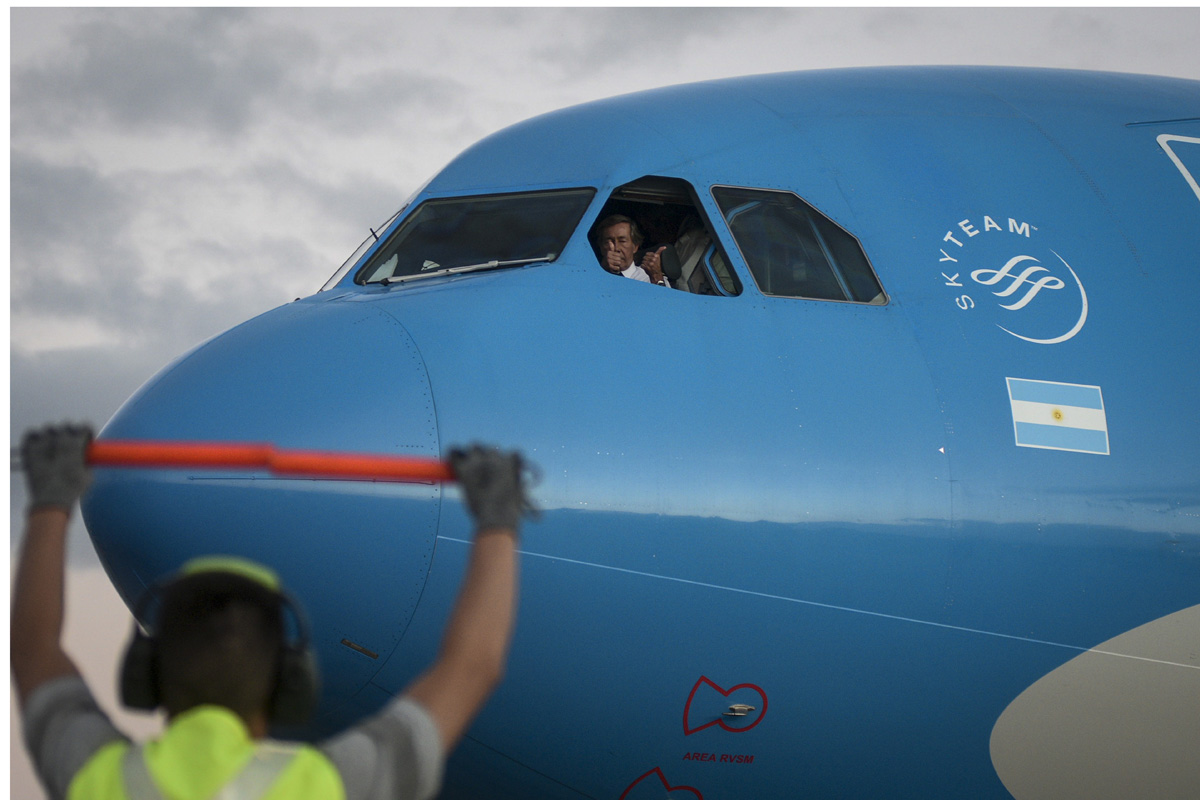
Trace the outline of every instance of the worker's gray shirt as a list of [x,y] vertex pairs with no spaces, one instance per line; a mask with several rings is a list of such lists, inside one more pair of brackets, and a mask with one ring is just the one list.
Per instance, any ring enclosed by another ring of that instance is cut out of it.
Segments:
[[[386,799],[423,800],[434,797],[440,789],[445,757],[436,725],[424,708],[408,698],[398,698],[375,715],[340,734],[315,746],[337,767],[345,786],[346,800],[382,800]],[[128,740],[101,710],[82,678],[74,676],[48,682],[31,693],[23,711],[25,741],[37,772],[53,800],[65,799],[71,780],[95,753],[113,741]]]

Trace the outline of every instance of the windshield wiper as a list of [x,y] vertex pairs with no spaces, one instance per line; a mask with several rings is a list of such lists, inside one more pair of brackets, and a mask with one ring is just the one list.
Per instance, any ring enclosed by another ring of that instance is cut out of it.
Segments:
[[506,260],[495,260],[468,265],[438,269],[431,271],[399,276],[393,276],[382,279],[378,282],[385,286],[433,276],[441,276],[476,271],[482,271],[505,267],[552,261],[556,258],[558,254],[551,254],[544,256],[524,259]]

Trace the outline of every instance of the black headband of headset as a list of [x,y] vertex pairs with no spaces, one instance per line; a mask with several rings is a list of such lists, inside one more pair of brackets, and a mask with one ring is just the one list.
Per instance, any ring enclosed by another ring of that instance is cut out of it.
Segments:
[[137,620],[147,620],[150,603],[159,598],[174,581],[205,573],[220,573],[231,574],[247,579],[269,591],[279,599],[283,609],[289,610],[296,626],[296,640],[283,643],[279,671],[268,711],[272,723],[297,726],[307,720],[316,702],[318,682],[315,660],[310,650],[308,629],[300,608],[284,590],[276,573],[266,567],[246,559],[230,556],[207,556],[187,561],[179,572],[147,589],[135,605],[135,630],[122,666],[120,690],[123,703],[134,709],[153,710],[161,704],[157,675],[157,625],[145,624],[146,633],[142,632]]

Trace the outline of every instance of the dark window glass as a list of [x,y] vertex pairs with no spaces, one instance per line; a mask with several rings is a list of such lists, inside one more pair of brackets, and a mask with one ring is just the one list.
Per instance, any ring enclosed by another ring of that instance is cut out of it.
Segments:
[[371,257],[355,278],[358,283],[391,282],[420,276],[509,266],[555,260],[571,236],[594,194],[592,188],[519,194],[445,198],[425,201],[415,210]]
[[766,295],[884,304],[886,298],[857,240],[791,192],[714,187],[712,193],[760,290]]

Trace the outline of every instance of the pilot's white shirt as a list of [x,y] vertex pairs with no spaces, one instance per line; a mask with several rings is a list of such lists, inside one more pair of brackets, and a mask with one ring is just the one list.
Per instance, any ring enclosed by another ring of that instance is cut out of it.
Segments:
[[651,280],[647,272],[636,264],[632,264],[620,273],[622,276],[649,283]]
[[644,282],[650,282],[650,279],[647,273],[637,264],[632,263],[624,270],[620,274],[626,278],[630,278]]

